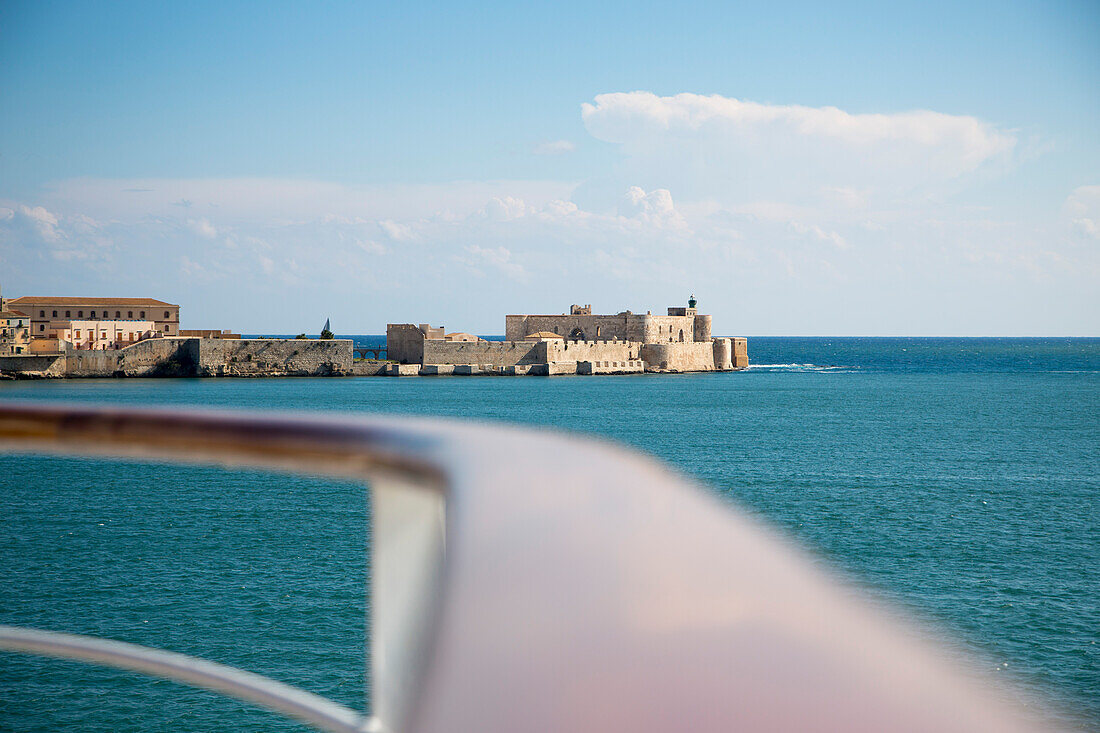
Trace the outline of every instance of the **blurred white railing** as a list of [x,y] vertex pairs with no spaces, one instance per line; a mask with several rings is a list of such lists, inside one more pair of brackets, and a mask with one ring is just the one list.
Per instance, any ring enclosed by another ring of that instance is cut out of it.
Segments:
[[949,660],[950,656],[827,575],[787,543],[650,459],[593,438],[527,429],[442,421],[135,410],[0,402],[0,449],[171,460],[271,468],[363,480],[372,486],[372,718],[282,683],[199,659],[117,642],[9,627],[0,630],[0,648],[127,668],[211,689],[263,706],[328,731],[668,731],[672,730],[971,731],[1035,730],[1035,724],[1010,697]]

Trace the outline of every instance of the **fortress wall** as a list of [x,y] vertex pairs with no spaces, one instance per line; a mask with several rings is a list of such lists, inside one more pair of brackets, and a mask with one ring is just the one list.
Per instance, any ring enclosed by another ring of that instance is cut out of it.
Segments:
[[738,369],[746,369],[749,365],[749,361],[747,351],[747,338],[731,338],[733,355],[732,356],[733,368]]
[[665,343],[682,341],[679,333],[683,333],[683,342],[694,342],[695,316],[663,316],[647,315],[642,317],[644,321],[640,340],[646,343]]
[[555,333],[567,337],[576,329],[580,329],[584,334],[584,340],[607,339],[628,340],[631,330],[631,319],[637,317],[630,315],[508,315],[506,319],[506,340],[523,340],[527,335],[541,331]]
[[607,361],[616,362],[625,362],[639,359],[639,344],[625,341],[565,341],[561,342],[549,341],[546,345],[546,361],[551,362],[584,361],[603,362]]
[[546,342],[524,341],[512,341],[494,342],[490,341],[468,342],[453,342],[430,340],[424,342],[423,364],[481,365],[508,366],[523,364],[541,363],[546,361]]
[[346,374],[352,372],[353,354],[353,341],[345,339],[331,340],[257,339],[225,340],[221,339],[195,339],[198,348],[197,376],[324,376]]
[[405,364],[410,363],[423,364],[425,336],[418,326],[411,324],[387,324],[386,345],[388,359],[394,361]]
[[87,378],[121,376],[139,377],[148,376],[193,376],[197,357],[197,339],[171,337],[144,340],[117,350],[107,350],[67,351],[65,358],[65,376]]
[[715,368],[713,343],[690,342],[678,343],[669,343],[645,344],[641,347],[641,355],[646,364],[646,371],[670,371],[674,372],[697,371],[711,371]]
[[732,369],[732,345],[730,339],[726,338],[715,338],[712,343],[713,349],[713,355],[715,368],[721,370],[728,370]]
[[694,341],[699,342],[710,342],[712,337],[712,316],[708,315],[696,315],[694,318]]
[[16,356],[0,356],[0,373],[6,373],[17,377],[34,378],[60,377],[64,376],[65,366],[65,356],[50,355],[36,356],[18,355]]

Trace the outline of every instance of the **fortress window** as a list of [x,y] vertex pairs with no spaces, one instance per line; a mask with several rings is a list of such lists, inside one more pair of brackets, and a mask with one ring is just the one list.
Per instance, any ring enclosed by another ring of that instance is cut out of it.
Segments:
[[53,311],[52,312],[52,316],[56,318],[58,316],[58,312],[59,311],[55,310]]
[[120,311],[116,311],[115,318],[116,316],[116,319],[121,317],[121,315]]
[[46,329],[45,328],[44,324],[40,324],[40,332],[42,332]]
[[92,311],[90,311],[90,318],[93,318],[93,320],[96,316],[96,314],[94,310]]
[[682,329],[680,329],[679,334],[679,341],[682,342],[684,341],[684,333]]
[[81,310],[79,311],[78,312],[78,316],[79,318],[83,318],[83,311]]
[[40,310],[40,317],[45,317],[45,312],[44,310]]
[[69,310],[65,311],[65,317],[67,318],[71,317],[71,311],[67,311]]
[[141,311],[140,314],[140,318],[144,319],[145,317],[145,311]]
[[128,315],[127,318],[132,319],[133,317],[133,313],[132,311],[128,311]]
[[165,311],[164,314],[164,318],[167,319],[170,317],[170,313],[167,311]]

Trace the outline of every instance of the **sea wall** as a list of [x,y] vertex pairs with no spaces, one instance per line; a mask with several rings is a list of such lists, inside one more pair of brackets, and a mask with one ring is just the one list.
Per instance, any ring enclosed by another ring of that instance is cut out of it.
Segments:
[[239,339],[159,338],[145,340],[118,350],[71,350],[60,356],[40,356],[0,359],[0,370],[22,377],[63,377],[82,378],[116,377],[275,376],[324,376],[349,374],[352,366],[352,342],[348,340]]
[[303,339],[243,339],[237,340],[215,339],[193,339],[198,345],[196,376],[331,376],[347,374],[352,371],[353,355],[353,341],[344,339],[317,340]]
[[63,356],[55,355],[42,355],[30,356],[20,355],[18,356],[0,356],[0,374],[25,378],[48,378],[64,376],[65,360]]

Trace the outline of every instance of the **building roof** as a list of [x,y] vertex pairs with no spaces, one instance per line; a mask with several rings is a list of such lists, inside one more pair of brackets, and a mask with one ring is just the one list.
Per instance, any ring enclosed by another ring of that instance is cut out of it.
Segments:
[[527,335],[524,340],[555,339],[564,339],[564,337],[558,334],[544,331],[537,332]]
[[28,315],[19,311],[11,310],[4,310],[0,312],[0,318],[24,318],[28,317]]
[[443,337],[444,340],[451,341],[481,341],[482,339],[472,334],[464,332],[453,332],[451,333],[446,333]]
[[85,306],[159,306],[178,307],[177,305],[150,298],[121,298],[54,296],[23,296],[19,298],[7,300],[8,304],[22,305],[27,304],[52,304],[76,306],[80,305]]

